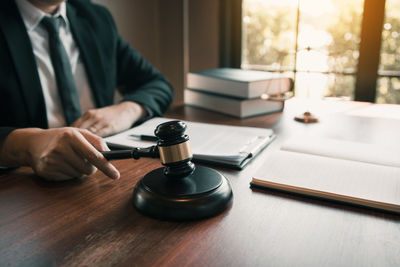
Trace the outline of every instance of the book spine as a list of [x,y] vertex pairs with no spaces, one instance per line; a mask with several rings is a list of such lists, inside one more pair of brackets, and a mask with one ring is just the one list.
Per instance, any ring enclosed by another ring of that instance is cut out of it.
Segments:
[[210,110],[234,116],[239,118],[243,118],[282,111],[284,106],[284,102],[263,100],[259,98],[255,99],[242,100],[235,98],[219,96],[220,95],[210,94],[199,91],[189,89],[185,89],[184,94],[184,102],[185,104]]
[[240,105],[240,101],[236,99],[229,99],[209,94],[195,91],[188,89],[184,89],[184,102],[185,104],[210,110],[241,118],[241,114],[240,113],[241,109]]
[[249,98],[256,98],[265,95],[269,96],[280,95],[289,91],[292,90],[292,79],[283,77],[281,78],[273,78],[268,80],[260,81],[253,82],[249,84]]
[[218,79],[219,78],[209,77],[193,73],[189,73],[187,77],[187,88],[195,88],[198,90],[225,95],[237,97],[245,99],[245,98],[249,98],[248,89],[248,83],[228,80]]
[[263,95],[279,95],[292,90],[293,84],[292,79],[288,77],[278,77],[255,81],[247,82],[223,79],[193,73],[189,73],[187,77],[187,87],[193,89],[200,91],[222,95],[231,96],[243,99],[259,98]]

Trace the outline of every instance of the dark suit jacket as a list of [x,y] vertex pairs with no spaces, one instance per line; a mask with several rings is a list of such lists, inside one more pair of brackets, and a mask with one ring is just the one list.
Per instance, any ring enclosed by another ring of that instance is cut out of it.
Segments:
[[[87,0],[68,0],[67,5],[67,14],[74,38],[80,50],[97,108],[112,105],[115,88],[119,88],[125,99],[141,103],[156,116],[161,115],[172,101],[172,88],[164,77],[136,51],[131,48],[118,34],[112,17],[108,10]],[[33,127],[48,128],[44,99],[30,40],[23,21],[14,0],[0,0],[0,140],[15,128]]]

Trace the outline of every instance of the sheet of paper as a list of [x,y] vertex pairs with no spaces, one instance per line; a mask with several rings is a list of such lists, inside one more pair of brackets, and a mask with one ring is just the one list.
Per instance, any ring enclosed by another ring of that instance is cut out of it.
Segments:
[[382,104],[378,105],[370,105],[363,108],[357,109],[347,112],[347,115],[363,117],[378,118],[389,119],[400,120],[400,105],[388,104]]
[[[273,131],[269,129],[250,127],[240,127],[191,122],[185,121],[187,125],[186,133],[189,137],[193,154],[199,159],[219,159],[220,162],[226,160],[229,162],[240,162],[251,153],[259,152],[260,146],[265,145],[272,140]],[[131,135],[154,135],[154,129],[161,123],[172,120],[167,118],[154,118],[139,126],[111,137],[105,138],[106,142],[113,144],[123,144],[132,147],[147,147],[155,143],[139,141],[128,136]]]
[[281,184],[305,188],[368,200],[393,204],[400,205],[400,168],[369,164],[360,162],[324,157],[300,153],[285,151],[277,151],[270,154],[266,160],[264,165],[257,171],[253,177],[259,179]]
[[395,147],[384,146],[375,144],[371,144],[334,139],[315,136],[301,135],[288,140],[281,148],[281,150],[291,151],[328,157],[362,162],[382,165],[387,166],[400,167],[400,150]]

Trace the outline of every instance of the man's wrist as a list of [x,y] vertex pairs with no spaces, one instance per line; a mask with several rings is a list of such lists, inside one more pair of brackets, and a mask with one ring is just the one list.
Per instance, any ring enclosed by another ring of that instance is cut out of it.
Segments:
[[35,140],[35,135],[45,130],[37,128],[26,128],[24,129],[18,129],[11,132],[4,140],[1,145],[0,152],[0,165],[7,167],[30,166],[31,162],[30,144],[31,140]]
[[124,108],[130,112],[132,117],[135,118],[135,121],[140,120],[147,117],[148,115],[147,109],[142,105],[136,102],[130,101],[124,101],[120,104],[125,106]]

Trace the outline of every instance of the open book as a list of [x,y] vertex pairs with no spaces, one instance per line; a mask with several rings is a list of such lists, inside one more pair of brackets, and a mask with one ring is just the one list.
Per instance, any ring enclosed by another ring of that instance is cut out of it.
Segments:
[[[185,133],[189,136],[194,162],[202,162],[238,169],[242,168],[274,139],[275,135],[271,129],[248,127],[219,125],[184,121],[187,125],[187,129]],[[137,138],[139,135],[154,136],[154,131],[159,124],[173,120],[166,118],[153,118],[138,126],[113,136],[104,139],[112,147],[122,148],[143,147],[147,147],[155,144],[155,141],[144,141]]]
[[281,150],[270,154],[262,167],[257,171],[252,180],[251,185],[253,186],[279,190],[291,193],[320,198],[393,212],[400,213],[400,151],[392,147],[384,147],[377,145],[314,137],[298,137],[282,145]]

